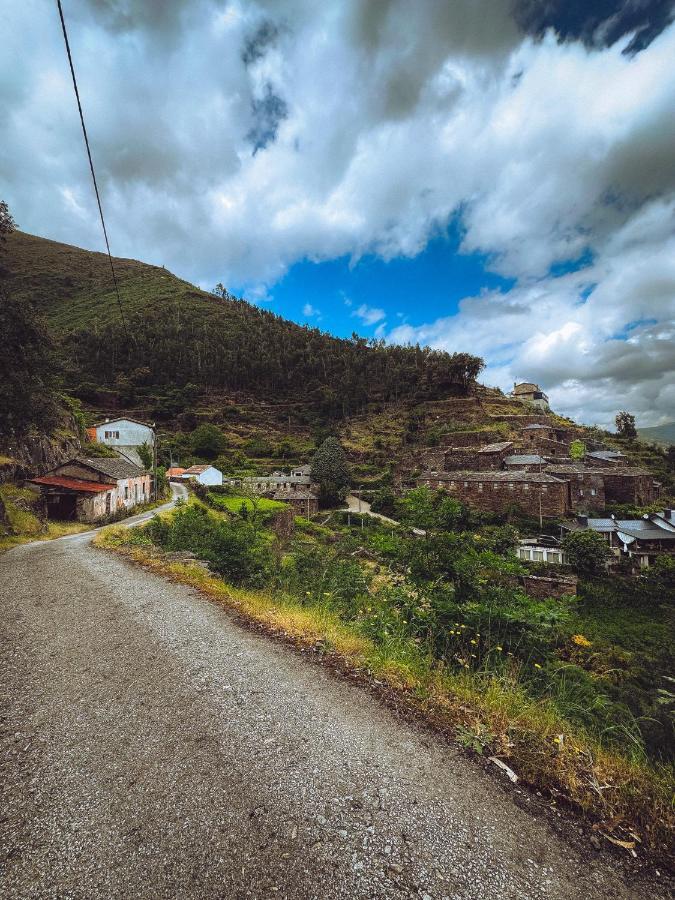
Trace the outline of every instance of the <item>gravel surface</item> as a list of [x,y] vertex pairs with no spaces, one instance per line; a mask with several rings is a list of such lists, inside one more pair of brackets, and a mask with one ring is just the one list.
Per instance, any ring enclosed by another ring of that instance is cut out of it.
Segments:
[[462,753],[397,718],[368,694],[277,643],[241,628],[223,609],[187,587],[168,582],[90,545],[90,535],[22,546],[0,557],[2,716],[0,727],[0,897],[240,898],[580,898],[666,897],[657,884],[629,884],[613,856],[562,839],[543,816],[534,816]]

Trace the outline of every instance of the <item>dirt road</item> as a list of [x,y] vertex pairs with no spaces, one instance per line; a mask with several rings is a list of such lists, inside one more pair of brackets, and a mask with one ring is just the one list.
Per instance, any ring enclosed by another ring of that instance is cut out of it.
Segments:
[[[89,535],[20,547],[0,557],[2,716],[0,731],[0,895],[4,898],[271,898],[584,898],[644,897],[645,885],[627,886],[614,858],[588,849],[587,838],[570,845],[540,817],[534,817],[462,753],[399,721],[371,697],[289,649],[239,627],[224,610],[184,586],[171,584],[91,546]],[[653,899],[662,892],[650,884]]]

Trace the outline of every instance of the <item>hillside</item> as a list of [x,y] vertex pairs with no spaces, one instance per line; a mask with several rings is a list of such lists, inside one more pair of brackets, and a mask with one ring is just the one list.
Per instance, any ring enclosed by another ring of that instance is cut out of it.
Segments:
[[199,391],[242,391],[273,400],[300,398],[324,419],[339,418],[362,409],[369,401],[425,400],[466,394],[482,367],[481,359],[466,353],[452,354],[420,348],[394,347],[360,338],[345,340],[288,321],[228,294],[218,296],[204,292],[160,268],[121,258],[115,262],[129,333],[127,337],[121,322],[106,256],[18,232],[10,237],[3,258],[3,279],[11,296],[32,302],[43,313],[60,347],[69,387],[83,396],[94,387],[118,390],[124,403],[134,389],[150,388],[158,398],[164,390],[196,385]]
[[638,429],[638,436],[641,441],[666,446],[675,445],[675,421],[661,425]]

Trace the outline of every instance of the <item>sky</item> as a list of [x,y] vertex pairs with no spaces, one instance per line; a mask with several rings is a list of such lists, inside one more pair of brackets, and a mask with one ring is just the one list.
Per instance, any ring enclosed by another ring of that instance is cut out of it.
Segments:
[[[554,409],[585,423],[610,426],[618,409],[629,409],[642,427],[675,420],[675,26],[672,0],[287,0],[62,0],[113,254],[160,264],[207,289],[222,281],[230,290],[281,315],[341,335],[359,335],[479,354],[487,362],[481,381],[508,391],[516,380],[536,381],[547,391]],[[23,230],[90,249],[104,249],[55,2],[23,0],[4,9],[0,71],[0,192]]]

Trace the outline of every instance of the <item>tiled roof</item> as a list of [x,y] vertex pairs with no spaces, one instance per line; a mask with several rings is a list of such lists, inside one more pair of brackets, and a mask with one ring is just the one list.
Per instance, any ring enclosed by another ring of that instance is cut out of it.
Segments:
[[106,476],[116,479],[121,479],[137,477],[145,473],[144,469],[129,461],[120,457],[112,458],[97,458],[77,457],[73,462],[87,467]]
[[212,467],[211,465],[201,464],[197,464],[199,465],[194,465],[184,470],[183,474],[201,474],[206,471]]
[[95,493],[105,492],[115,488],[116,484],[106,484],[67,477],[53,476],[41,476],[29,480],[33,483],[48,486],[60,487],[78,492]]
[[165,474],[169,477],[175,476],[183,474],[186,470],[184,468],[177,466],[168,468]]

